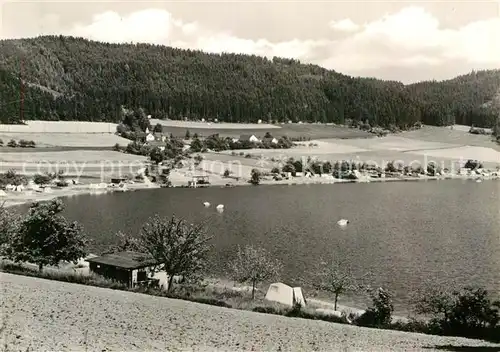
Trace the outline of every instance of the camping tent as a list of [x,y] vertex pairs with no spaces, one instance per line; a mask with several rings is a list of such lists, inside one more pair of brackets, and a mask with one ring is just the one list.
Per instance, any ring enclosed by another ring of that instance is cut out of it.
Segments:
[[300,287],[295,287],[293,288],[285,284],[281,283],[272,283],[267,292],[265,299],[271,301],[273,301],[290,306],[292,306],[297,303],[305,307],[305,301]]

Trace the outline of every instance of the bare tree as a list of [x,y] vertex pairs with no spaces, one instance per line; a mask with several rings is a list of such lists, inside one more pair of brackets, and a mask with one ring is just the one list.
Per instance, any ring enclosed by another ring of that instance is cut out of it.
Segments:
[[255,299],[255,289],[257,284],[264,281],[277,278],[282,268],[282,264],[279,260],[270,258],[270,254],[263,248],[256,248],[252,246],[247,246],[243,249],[239,248],[235,259],[230,268],[233,278],[237,281],[242,283],[247,282],[251,282],[252,286],[252,299]]
[[164,271],[169,275],[168,291],[171,291],[173,283],[174,276],[181,276],[185,278],[193,277],[204,269],[206,261],[207,254],[210,248],[208,242],[211,238],[206,235],[203,224],[189,224],[184,221],[173,216],[172,218],[161,218],[158,214],[148,220],[143,226],[138,241],[138,249],[144,251],[158,264],[155,270]]
[[337,261],[332,261],[323,268],[313,284],[316,289],[328,292],[334,294],[334,310],[337,310],[338,297],[343,294],[349,291],[355,291],[359,290],[361,286],[352,274],[351,270]]

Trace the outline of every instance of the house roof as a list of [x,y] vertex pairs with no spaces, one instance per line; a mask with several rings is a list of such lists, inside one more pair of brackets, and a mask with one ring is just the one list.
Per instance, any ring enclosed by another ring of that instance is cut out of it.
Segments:
[[125,269],[137,269],[157,264],[152,258],[147,255],[143,253],[131,251],[126,251],[122,252],[114,253],[104,255],[99,257],[89,258],[86,259],[87,262],[92,263],[103,264]]
[[156,137],[154,138],[161,138],[164,134],[161,132],[155,132],[152,134]]
[[278,141],[276,140],[279,140],[275,137],[265,137],[261,140],[264,142],[272,142],[274,140]]

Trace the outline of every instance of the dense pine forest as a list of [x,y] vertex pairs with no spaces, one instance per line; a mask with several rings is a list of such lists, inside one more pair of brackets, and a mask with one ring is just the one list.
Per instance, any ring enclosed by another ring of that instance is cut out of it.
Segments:
[[443,82],[423,82],[406,86],[401,83],[367,78],[355,78],[311,64],[303,64],[295,60],[275,57],[271,60],[262,57],[234,54],[209,54],[197,51],[143,44],[110,44],[63,36],[44,36],[39,38],[0,41],[0,118],[2,123],[18,123],[20,118],[21,78],[24,83],[24,119],[103,121],[119,122],[122,117],[122,106],[132,109],[142,108],[156,118],[185,119],[216,119],[229,122],[286,121],[330,122],[343,123],[347,120],[367,122],[372,126],[408,128],[420,121],[429,125],[472,124],[478,127],[493,127],[500,112],[495,99],[500,87],[500,70],[475,72]]

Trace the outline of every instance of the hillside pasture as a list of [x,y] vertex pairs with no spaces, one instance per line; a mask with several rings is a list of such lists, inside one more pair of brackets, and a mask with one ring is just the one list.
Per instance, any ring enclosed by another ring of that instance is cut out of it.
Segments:
[[468,129],[461,127],[456,128],[446,127],[425,126],[418,130],[410,131],[401,133],[400,136],[413,140],[428,141],[433,142],[438,141],[444,143],[459,145],[464,146],[464,145],[473,146],[492,148],[500,152],[500,145],[494,142],[492,136],[486,135],[477,135],[468,133]]
[[[184,137],[188,129],[191,135],[196,134],[201,137],[206,137],[214,134],[218,134],[222,137],[226,137],[237,138],[244,134],[249,135],[253,134],[260,138],[264,136],[266,132],[270,132],[275,137],[279,137],[286,136],[292,138],[297,138],[302,137],[314,139],[335,138],[341,139],[360,138],[369,138],[374,136],[370,133],[356,129],[326,124],[295,124],[269,125],[273,128],[261,128],[262,125],[254,125],[242,124],[243,128],[236,128],[236,126],[231,126],[231,128],[225,128],[223,124],[213,124],[208,128],[193,128],[177,126],[164,126],[163,131],[166,133],[171,134],[177,137]],[[256,128],[250,126],[260,126]]]

